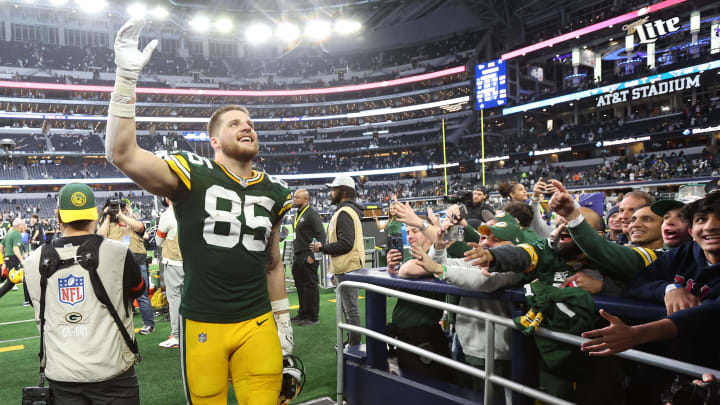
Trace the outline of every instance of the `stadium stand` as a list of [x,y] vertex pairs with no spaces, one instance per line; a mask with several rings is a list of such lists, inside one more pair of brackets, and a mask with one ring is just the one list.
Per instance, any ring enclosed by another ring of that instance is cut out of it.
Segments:
[[[643,190],[655,198],[698,199],[707,182],[720,176],[720,55],[720,3],[673,0],[503,2],[446,0],[366,2],[333,1],[324,12],[360,10],[367,31],[354,37],[283,44],[280,40],[258,45],[217,32],[195,33],[187,23],[199,8],[176,5],[169,22],[151,21],[140,40],[141,48],[156,36],[161,43],[141,73],[137,96],[137,144],[156,154],[182,150],[212,159],[214,152],[207,138],[207,118],[218,108],[231,103],[249,107],[260,145],[253,167],[286,179],[291,189],[310,189],[310,204],[327,223],[334,209],[324,185],[339,173],[353,175],[357,196],[368,218],[378,209],[387,215],[395,196],[424,214],[427,206],[441,212],[482,186],[493,209],[504,210],[506,200],[498,194],[499,183],[523,184],[531,205],[537,197],[544,221],[556,224],[547,196],[532,195],[538,180],[556,179],[582,198],[595,195],[601,216],[627,192]],[[87,181],[100,196],[98,206],[111,199],[130,197],[139,216],[149,226],[158,218],[159,201],[139,188],[105,158],[106,118],[116,71],[112,37],[127,13],[112,3],[112,22],[89,21],[85,14],[36,1],[19,3],[0,14],[0,213],[6,219],[36,214],[55,225],[58,186],[71,181]],[[536,361],[547,349],[530,347],[528,359],[495,359],[512,362],[513,372],[503,376],[577,403],[590,403],[579,375],[551,375],[566,384],[563,389],[546,385],[547,364]],[[626,404],[658,396],[667,376],[652,369],[650,384],[639,376],[644,367],[626,365],[622,390],[599,390],[624,395]],[[665,317],[663,302],[627,302],[603,289],[633,324]],[[440,389],[449,404],[472,400],[485,388],[476,381],[459,381],[460,389],[417,378],[409,385],[416,389],[418,381]],[[372,381],[378,392],[406,392],[402,378],[415,378],[410,374],[386,375],[380,366]],[[492,61],[506,70],[496,89],[483,93],[482,67]],[[693,86],[635,97],[632,90],[661,84],[684,77]],[[718,367],[717,356],[698,361],[661,346],[640,349],[709,367]],[[345,351],[352,364],[373,365],[370,351]],[[654,29],[652,41],[631,32],[644,17]],[[422,404],[428,398],[412,390],[393,399]],[[512,295],[517,308],[527,308],[526,297],[517,289],[497,292]],[[260,7],[247,0],[222,0],[219,7]],[[334,380],[331,385],[300,398],[307,401],[335,391]],[[172,390],[156,394],[155,403],[172,396],[175,404],[184,400]],[[644,266],[667,252],[643,250]],[[487,94],[500,100],[496,107],[477,106]],[[0,403],[18,403],[13,394],[0,389]],[[525,369],[541,383],[516,376],[517,369]],[[513,404],[532,404],[528,396],[515,394]],[[346,387],[347,398],[358,399],[358,387]],[[598,375],[611,375],[596,364],[587,369]],[[333,368],[335,352],[330,363],[314,364],[315,370]],[[292,229],[295,214],[292,210],[282,222]],[[382,252],[384,235],[377,235],[375,250]],[[471,296],[494,300],[484,292],[470,291]],[[465,390],[474,391],[460,401],[451,400]],[[514,330],[516,341],[535,342]],[[386,308],[372,307],[367,320]],[[383,261],[371,254],[373,268]],[[570,34],[561,41],[548,44],[562,34]],[[598,308],[606,297],[593,297]],[[308,387],[322,382],[309,378]],[[694,368],[686,374],[699,376]]]

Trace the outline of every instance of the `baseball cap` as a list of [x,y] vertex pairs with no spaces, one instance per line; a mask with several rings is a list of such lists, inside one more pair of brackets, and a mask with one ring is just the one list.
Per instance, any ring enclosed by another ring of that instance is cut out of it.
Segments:
[[664,200],[659,200],[653,203],[650,207],[653,212],[658,216],[663,217],[665,213],[674,209],[684,207],[685,203],[675,200],[668,199]]
[[331,188],[335,187],[344,186],[348,187],[354,190],[355,188],[355,183],[351,176],[345,175],[340,175],[335,178],[332,183],[326,183],[326,186]]
[[720,189],[720,177],[716,177],[711,180],[705,184],[704,190],[706,194],[713,192],[714,192]]
[[58,210],[60,218],[63,223],[67,223],[80,220],[98,220],[98,215],[93,192],[86,184],[78,183],[70,183],[61,188],[58,195]]
[[478,228],[478,232],[485,235],[491,234],[503,241],[510,241],[514,243],[520,243],[523,239],[520,227],[516,220],[509,215],[501,211],[498,211],[504,214],[501,216],[496,215],[498,222],[492,226],[482,225]]

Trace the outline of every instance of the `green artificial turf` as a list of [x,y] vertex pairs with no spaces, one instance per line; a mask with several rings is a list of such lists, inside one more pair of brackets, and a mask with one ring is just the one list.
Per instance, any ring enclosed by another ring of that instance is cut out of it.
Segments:
[[[324,396],[335,397],[336,383],[336,358],[334,348],[336,338],[335,303],[328,301],[335,298],[333,290],[321,290],[320,301],[320,323],[312,326],[294,326],[295,346],[294,353],[304,362],[307,379],[303,392],[294,402],[302,402]],[[135,367],[140,384],[141,404],[173,405],[185,403],[180,370],[179,349],[162,349],[157,345],[169,336],[170,324],[166,321],[156,321],[156,331],[150,335],[138,335],[139,349],[145,361]],[[0,350],[9,346],[24,345],[22,350],[0,352],[0,365],[3,370],[3,382],[0,386],[0,404],[20,404],[22,387],[38,385],[38,360],[39,338],[15,342],[0,343]],[[8,325],[2,325],[7,322],[32,319],[34,315],[32,307],[23,307],[22,285],[19,291],[9,291],[4,297],[0,298],[0,342],[20,338],[38,336],[38,331],[33,321]],[[289,293],[291,306],[297,305],[297,293]],[[388,298],[388,320],[395,301],[395,298]],[[142,318],[137,314],[135,318],[136,329],[142,326]],[[364,319],[364,300],[360,300],[361,319]],[[231,388],[228,404],[236,404]],[[291,317],[297,313],[296,309],[291,309]]]

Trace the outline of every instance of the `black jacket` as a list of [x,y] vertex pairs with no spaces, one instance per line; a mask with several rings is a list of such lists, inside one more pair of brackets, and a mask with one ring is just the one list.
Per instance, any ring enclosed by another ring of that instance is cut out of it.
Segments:
[[484,210],[491,212],[494,216],[495,211],[487,202],[483,202],[477,205],[471,205],[467,206],[468,212],[467,219],[477,219],[483,221],[482,212]]
[[[298,221],[297,226],[294,230],[294,238],[293,247],[296,263],[298,260],[305,261],[312,253],[309,246],[313,238],[320,242],[325,242],[325,233],[322,221],[318,213],[312,207],[308,206]],[[300,215],[301,210],[295,215]]]
[[[333,243],[324,244],[320,250],[325,253],[334,256],[345,254],[351,251],[355,242],[355,238],[354,225],[351,217],[346,213],[340,213],[337,218],[336,228],[337,242]],[[338,210],[346,206],[349,206],[355,210],[361,219],[363,215],[363,209],[354,201],[346,201],[339,204],[337,208]]]

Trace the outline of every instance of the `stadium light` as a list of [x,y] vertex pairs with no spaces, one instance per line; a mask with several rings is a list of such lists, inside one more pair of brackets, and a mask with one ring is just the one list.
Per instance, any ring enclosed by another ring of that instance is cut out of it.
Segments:
[[55,6],[61,6],[67,3],[68,0],[51,0],[51,4]]
[[295,25],[290,23],[282,23],[277,27],[276,36],[280,39],[286,42],[292,42],[296,40],[299,36],[300,32],[299,28]]
[[127,8],[127,11],[130,17],[135,18],[144,18],[147,13],[147,10],[145,6],[139,3],[134,3]]
[[210,25],[209,21],[206,17],[202,16],[197,16],[192,19],[188,22],[193,30],[199,32],[204,32],[208,30]]
[[343,35],[349,35],[358,32],[363,27],[359,22],[350,20],[340,19],[335,22],[334,28],[336,33]]
[[331,32],[331,26],[328,22],[320,20],[315,20],[307,24],[305,31],[305,35],[312,39],[317,41],[321,41],[327,38]]
[[258,44],[266,41],[272,36],[272,32],[271,28],[264,24],[260,23],[257,23],[252,25],[246,30],[245,35],[247,40],[252,43]]
[[233,25],[232,21],[228,18],[221,18],[216,21],[214,26],[219,32],[226,33],[231,31],[233,27]]
[[155,18],[157,19],[161,19],[161,20],[167,17],[169,13],[168,12],[164,7],[158,6],[157,6],[150,11],[150,15]]
[[81,11],[88,13],[96,13],[104,9],[108,4],[103,0],[75,0],[76,5],[77,4]]

